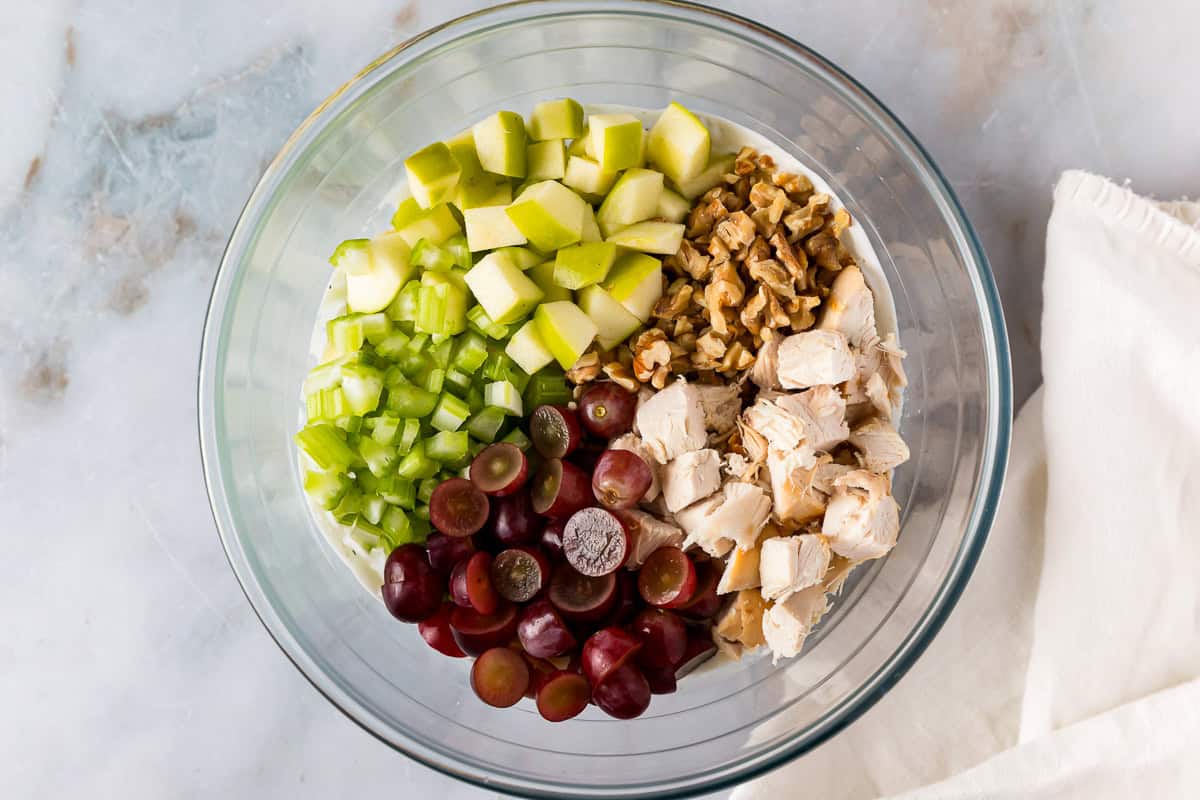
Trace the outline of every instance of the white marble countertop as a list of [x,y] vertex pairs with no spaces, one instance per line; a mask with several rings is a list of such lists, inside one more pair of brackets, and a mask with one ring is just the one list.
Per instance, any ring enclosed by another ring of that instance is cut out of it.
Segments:
[[[359,0],[355,3],[155,0],[44,0],[0,9],[0,98],[6,111],[0,130],[0,508],[6,552],[0,562],[0,784],[11,797],[346,797],[392,791],[403,797],[479,798],[490,795],[447,780],[387,750],[327,705],[277,651],[236,586],[215,534],[201,479],[195,423],[195,372],[205,302],[225,238],[267,158],[316,103],[373,56],[411,33],[486,3],[457,0]],[[758,2],[723,3],[812,45],[857,76],[911,127],[947,173],[983,238],[1003,294],[1012,340],[1019,401],[1037,385],[1042,241],[1053,181],[1061,168],[1082,167],[1132,181],[1138,190],[1166,197],[1199,192],[1200,49],[1189,39],[1200,24],[1200,6],[1189,0],[1165,2],[1070,0]]]

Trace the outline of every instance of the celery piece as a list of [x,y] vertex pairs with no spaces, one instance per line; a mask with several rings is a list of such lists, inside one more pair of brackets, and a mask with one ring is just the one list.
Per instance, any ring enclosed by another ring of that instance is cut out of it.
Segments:
[[307,426],[295,434],[294,439],[304,452],[323,470],[337,469],[345,471],[358,461],[358,456],[348,444],[344,433],[334,426],[327,423],[316,423]]
[[430,477],[421,480],[417,485],[415,498],[418,503],[428,505],[431,499],[433,493],[439,483],[441,482],[439,478],[434,477]]
[[455,265],[465,270],[469,270],[474,265],[465,235],[456,235],[445,242],[442,246],[450,255]]
[[418,386],[412,385],[398,385],[389,389],[387,401],[387,410],[407,419],[421,418],[430,415],[437,403],[437,395]]
[[390,543],[395,546],[412,542],[412,529],[407,515],[400,507],[392,506],[386,510],[379,525],[387,535]]
[[419,288],[416,318],[414,322],[416,330],[432,334],[454,335],[461,332],[467,328],[467,292],[450,281],[433,285],[424,284]]
[[465,398],[469,409],[473,415],[484,408],[484,401],[482,387],[478,385],[473,385],[468,391]]
[[417,299],[421,281],[413,279],[407,282],[402,288],[396,297],[384,312],[389,318],[398,323],[411,323],[416,319]]
[[569,403],[572,397],[562,371],[545,369],[532,376],[523,394],[525,406],[529,408],[535,408],[540,405],[546,404],[553,405],[563,405]]
[[468,326],[475,330],[483,335],[496,340],[505,339],[509,334],[511,326],[493,322],[481,305],[475,305],[467,313]]
[[363,499],[363,495],[355,489],[349,489],[331,511],[335,519],[341,524],[353,524],[361,510]]
[[364,518],[360,516],[352,522],[353,524],[349,532],[350,537],[364,554],[368,551],[375,548],[381,548],[389,552],[391,548],[384,531],[378,526],[371,523]]
[[450,366],[451,362],[451,357],[454,351],[454,339],[447,339],[434,347],[431,354],[434,362],[437,366],[444,369]]
[[469,374],[474,373],[486,360],[488,356],[487,342],[483,336],[472,331],[460,336],[457,340],[451,364]]
[[413,512],[412,520],[415,524],[418,519],[424,521],[428,524],[430,517],[430,513],[428,505],[424,505],[418,504]]
[[398,454],[406,454],[411,450],[420,434],[421,425],[419,420],[411,418],[405,420],[401,429],[398,441],[396,444]]
[[505,421],[506,415],[504,409],[493,407],[484,407],[473,415],[467,423],[466,429],[471,436],[482,442],[490,443],[494,441]]
[[375,495],[363,497],[360,512],[363,518],[372,524],[378,525],[380,522],[388,505],[382,496]]
[[395,477],[391,486],[385,491],[381,491],[380,495],[387,503],[410,510],[415,508],[416,486],[413,481]]
[[427,240],[421,239],[413,249],[410,261],[428,270],[448,270],[455,264],[454,260],[450,253],[437,245],[431,243]]
[[529,374],[513,362],[505,371],[504,378],[515,386],[520,393],[524,392],[530,380]]
[[413,541],[419,543],[424,543],[429,535],[432,531],[432,527],[428,519],[414,514],[409,517],[411,528],[411,536]]
[[444,464],[458,466],[464,463],[469,456],[469,436],[467,430],[443,431],[436,434],[427,441],[426,446],[427,456]]
[[398,366],[402,375],[408,383],[419,382],[421,377],[425,375],[427,370],[433,368],[432,360],[423,354],[414,354],[410,352],[406,352],[402,357]]
[[377,477],[384,477],[397,462],[398,456],[396,449],[390,445],[382,444],[370,437],[362,437],[358,443],[358,451],[371,473]]
[[420,383],[425,390],[434,393],[441,393],[444,386],[446,371],[442,368],[438,367],[434,367],[427,370],[421,377]]
[[425,286],[435,286],[446,284],[457,287],[465,292],[469,292],[469,287],[465,278],[466,272],[455,267],[437,270],[428,270],[421,275],[421,284]]
[[501,441],[513,444],[523,451],[528,451],[532,445],[531,441],[525,433],[519,428],[514,428],[510,432],[501,439]]
[[393,329],[385,338],[375,344],[375,351],[381,356],[390,360],[396,360],[400,358],[404,352],[406,347],[410,341],[410,337],[401,331]]
[[418,441],[402,459],[397,467],[397,475],[402,478],[413,480],[431,477],[436,474],[439,468],[439,464],[426,456],[424,444]]
[[336,268],[342,269],[348,274],[362,274],[370,271],[370,258],[369,253],[370,239],[362,238],[344,240],[335,249],[329,259],[329,263]]
[[329,320],[326,327],[329,350],[333,356],[341,356],[358,351],[362,348],[365,338],[360,315],[351,314]]
[[392,332],[391,322],[383,311],[370,314],[365,314],[360,318],[364,336],[367,341],[374,345],[386,339]]
[[472,376],[455,367],[452,367],[445,372],[445,388],[456,396],[464,399],[472,386]]
[[341,370],[345,365],[358,362],[360,356],[359,352],[334,358],[319,365],[310,370],[303,383],[303,393],[307,396],[322,390],[339,386],[341,382]]
[[414,354],[420,354],[426,349],[430,341],[430,336],[426,333],[419,333],[411,338],[410,342],[407,348],[407,352]]
[[511,365],[515,363],[505,354],[501,351],[497,350],[490,353],[488,358],[483,367],[482,372],[482,377],[488,381],[498,381],[506,379]]
[[[448,393],[443,393],[437,403],[430,420],[431,427],[440,431],[457,431],[470,415],[469,407],[465,401]],[[487,396],[485,388],[485,403]],[[516,400],[519,404],[519,395]]]
[[348,434],[347,439],[349,444],[353,445],[354,441],[351,435],[358,433],[361,428],[362,422],[362,417],[356,416],[343,416],[336,419],[334,423],[338,428],[344,431]]
[[350,479],[342,473],[335,471],[306,471],[303,483],[304,492],[318,505],[325,510],[330,510],[338,504],[351,485]]
[[484,388],[484,399],[485,405],[502,409],[512,415],[520,417],[524,413],[520,391],[510,382],[505,380],[486,384]]
[[322,390],[308,396],[306,400],[307,421],[331,421],[350,414],[345,395],[341,386]]
[[375,410],[378,406],[383,388],[383,373],[375,368],[358,364],[343,366],[341,389],[345,396],[347,406],[351,414],[362,415]]

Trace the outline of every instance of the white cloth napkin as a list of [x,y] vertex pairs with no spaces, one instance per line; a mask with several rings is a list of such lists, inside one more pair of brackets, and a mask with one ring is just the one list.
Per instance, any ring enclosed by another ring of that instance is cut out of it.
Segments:
[[908,676],[858,722],[813,753],[733,793],[735,800],[798,798],[1057,798],[1200,797],[1200,761],[1193,752],[1200,737],[1200,228],[1200,203],[1155,203],[1094,174],[1067,172],[1055,188],[1053,212],[1048,226],[1042,351],[1045,386],[1025,405],[1016,423],[1010,468],[1000,513],[974,576],[947,624]]

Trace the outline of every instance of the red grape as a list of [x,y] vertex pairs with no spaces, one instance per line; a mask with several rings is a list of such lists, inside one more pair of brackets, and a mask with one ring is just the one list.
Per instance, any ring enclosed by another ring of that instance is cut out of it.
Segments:
[[470,558],[457,563],[451,570],[448,587],[452,602],[460,607],[473,608],[468,590],[467,579],[467,565]]
[[615,574],[617,578],[617,602],[609,617],[609,624],[624,624],[634,615],[643,603],[638,590],[636,573],[628,570],[618,570]]
[[598,502],[610,509],[622,509],[634,507],[642,498],[650,487],[653,478],[650,468],[641,457],[631,451],[619,449],[613,450],[605,450],[598,460],[592,479],[592,490]]
[[643,609],[634,618],[631,625],[632,634],[641,641],[643,646],[638,659],[645,666],[662,667],[672,669],[683,660],[688,640],[688,632],[685,624],[680,617],[670,612],[659,609]]
[[579,412],[583,426],[593,435],[605,439],[614,439],[631,430],[636,411],[637,395],[611,382],[594,383],[585,391],[579,400]]
[[711,634],[707,631],[691,631],[689,635],[683,658],[675,670],[675,676],[677,680],[681,679],[710,658],[716,653],[716,647],[711,638]]
[[493,560],[491,554],[484,552],[477,552],[466,562],[465,575],[466,592],[472,607],[481,614],[488,615],[496,612],[500,599],[492,582],[491,571]]
[[544,551],[551,557],[556,559],[562,557],[562,534],[565,527],[565,520],[551,520],[542,533],[540,543]]
[[670,666],[651,666],[640,662],[643,674],[646,679],[652,694],[667,694],[674,693],[677,688],[677,680],[674,668]]
[[614,514],[604,509],[592,507],[580,510],[572,515],[565,526],[563,534],[563,549],[566,559],[576,570],[585,575],[598,576],[615,572],[627,558],[630,541],[624,523]]
[[589,474],[593,472],[600,458],[607,449],[606,445],[597,443],[593,444],[589,443],[581,446],[569,456],[569,461],[579,467],[580,469]]
[[553,722],[564,721],[576,716],[586,708],[590,699],[590,687],[586,678],[576,673],[565,670],[558,670],[540,679],[536,694],[536,703],[539,712],[544,719]]
[[470,479],[483,493],[494,496],[503,496],[512,494],[524,485],[528,475],[528,464],[524,453],[512,443],[501,442],[486,446],[472,461],[470,467]]
[[493,516],[492,533],[495,539],[501,546],[506,547],[529,544],[536,540],[544,523],[543,519],[532,510],[529,494],[525,492],[519,492],[513,495],[499,499],[495,504],[496,510]]
[[609,613],[615,605],[617,597],[616,587],[617,583],[615,575],[610,574],[598,577],[587,576],[580,573],[568,564],[562,564],[554,571],[548,591],[547,597],[554,607],[569,619],[582,622],[599,620]]
[[531,655],[523,649],[519,643],[514,643],[509,646],[524,659],[530,671],[530,681],[526,693],[527,697],[534,698],[539,687],[544,679],[557,670],[556,666],[551,662],[545,659]]
[[593,686],[599,685],[614,671],[622,666],[640,651],[643,643],[619,627],[611,626],[597,631],[584,644],[582,650],[582,665],[584,674]]
[[556,459],[551,459],[545,463],[534,477],[531,487],[531,500],[533,511],[554,518],[564,518],[589,505],[592,501],[592,492],[588,475],[573,464]]
[[518,636],[526,652],[535,657],[548,658],[562,655],[576,646],[576,639],[555,608],[549,601],[543,599],[535,601],[525,608],[521,615],[517,630]]
[[481,529],[487,521],[489,513],[489,505],[487,497],[468,480],[461,478],[452,478],[437,485],[431,497],[429,507],[431,524],[439,531],[450,536],[463,537],[473,534]]
[[436,570],[445,575],[449,575],[456,564],[471,557],[476,550],[474,539],[470,536],[461,538],[451,537],[441,533],[435,532],[429,535],[425,543],[429,563]]
[[527,602],[540,592],[549,579],[549,562],[545,555],[533,548],[519,547],[504,550],[497,555],[491,565],[492,584],[499,595],[510,601],[520,603]]
[[697,586],[697,577],[696,570],[690,558],[679,547],[667,546],[655,550],[646,560],[638,574],[638,585],[641,596],[652,605],[663,607],[675,607],[687,603],[692,598]]
[[697,578],[696,587],[690,600],[683,604],[676,607],[679,612],[689,618],[697,620],[707,620],[716,615],[722,606],[722,600],[717,591],[722,569],[717,562],[707,560],[696,565]]
[[458,658],[465,657],[465,653],[455,643],[449,622],[451,610],[455,607],[449,603],[444,603],[440,609],[431,616],[418,623],[418,630],[423,639],[434,649],[445,655]]
[[406,622],[418,622],[431,616],[441,607],[444,588],[444,577],[432,568],[427,561],[424,548],[416,544],[406,544],[393,550],[386,561],[384,571],[385,582],[381,588],[382,597],[387,608],[394,617]]
[[651,697],[651,690],[645,677],[638,667],[631,663],[627,663],[611,673],[604,682],[593,686],[592,697],[595,703],[606,713],[618,719],[631,719],[640,715],[648,708]]
[[506,647],[494,647],[480,654],[472,666],[471,675],[471,686],[479,698],[489,705],[500,708],[505,708],[516,704],[524,696],[530,682],[529,668],[523,658],[516,652]]
[[578,419],[574,411],[565,406],[540,405],[534,410],[529,420],[530,439],[539,453],[549,459],[561,459],[573,451],[580,443],[582,435]]
[[452,609],[450,616],[450,624],[455,641],[461,649],[469,655],[478,655],[490,648],[508,644],[515,635],[518,617],[516,607],[504,601],[493,615],[484,615],[472,608],[457,607]]

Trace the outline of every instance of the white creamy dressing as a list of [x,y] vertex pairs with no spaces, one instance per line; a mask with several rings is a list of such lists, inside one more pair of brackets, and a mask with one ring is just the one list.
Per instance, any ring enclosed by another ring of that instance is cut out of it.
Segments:
[[[745,145],[772,156],[778,170],[806,175],[818,192],[829,194],[832,199],[831,208],[837,210],[843,207],[842,202],[823,179],[762,135],[722,118],[704,114],[697,114],[710,130],[714,153],[735,152]],[[329,544],[370,594],[382,602],[379,591],[386,554],[379,548],[366,553],[352,536],[352,529],[337,522],[331,514],[309,500],[309,506],[315,521]],[[853,254],[875,299],[875,313],[880,334],[898,333],[893,298],[877,257],[865,232],[856,221],[846,232],[846,244]],[[336,273],[321,301],[310,343],[310,350],[315,363],[320,360],[326,345],[326,321],[346,313],[345,282],[340,273]],[[635,114],[649,129],[661,111],[598,104],[588,106],[588,113],[623,111]],[[397,203],[408,195],[406,188],[402,186],[391,194]],[[706,671],[725,657],[719,655],[695,671]],[[306,466],[302,455],[300,466],[302,475]]]

